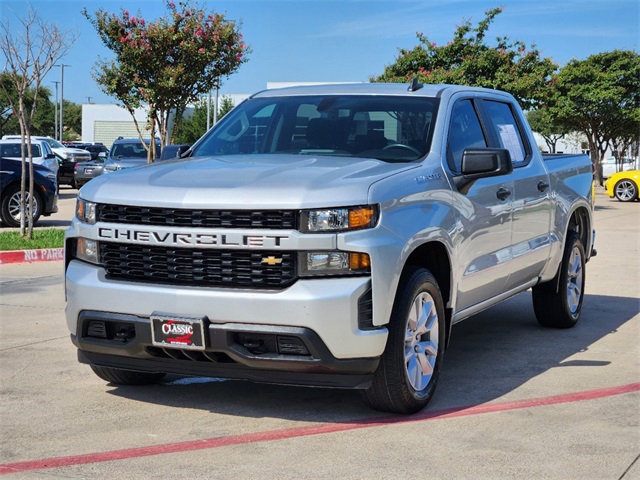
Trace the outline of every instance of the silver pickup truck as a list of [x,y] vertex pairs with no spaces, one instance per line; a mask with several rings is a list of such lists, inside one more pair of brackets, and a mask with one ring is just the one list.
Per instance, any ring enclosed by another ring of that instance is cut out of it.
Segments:
[[66,320],[81,363],[88,363],[100,378],[116,384],[142,384],[160,381],[166,373],[239,379],[273,383],[358,389],[371,408],[408,414],[423,409],[434,393],[453,324],[531,287],[536,318],[544,327],[571,328],[579,319],[584,295],[586,262],[593,253],[592,168],[587,155],[542,157],[520,108],[510,95],[500,91],[447,85],[411,84],[324,85],[263,91],[244,101],[178,159],[102,176],[85,185],[79,193],[76,216],[66,234]]

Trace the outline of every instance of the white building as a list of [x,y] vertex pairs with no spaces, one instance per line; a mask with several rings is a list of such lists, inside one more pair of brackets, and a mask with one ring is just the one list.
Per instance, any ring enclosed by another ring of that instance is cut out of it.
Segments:
[[[121,136],[125,138],[138,138],[138,133],[135,124],[129,112],[124,107],[114,104],[82,104],[82,141],[87,143],[96,142],[101,143],[110,148],[114,140]],[[147,127],[147,110],[141,107],[135,110],[135,118],[141,128]],[[251,95],[248,94],[232,94],[223,96],[231,98],[232,102],[237,105]],[[186,110],[185,115],[189,116],[193,110],[193,105]],[[212,96],[211,104],[213,110],[215,101]],[[221,96],[218,101],[221,105]],[[205,102],[207,97],[202,97]],[[210,117],[213,119],[213,112]]]
[[[115,139],[121,136],[127,138],[138,137],[138,133],[136,129],[135,124],[129,112],[123,107],[113,104],[82,104],[82,141],[87,143],[94,142],[102,143],[109,148]],[[135,116],[138,123],[142,126],[146,125],[147,121],[147,114],[145,108],[140,108],[135,111]]]

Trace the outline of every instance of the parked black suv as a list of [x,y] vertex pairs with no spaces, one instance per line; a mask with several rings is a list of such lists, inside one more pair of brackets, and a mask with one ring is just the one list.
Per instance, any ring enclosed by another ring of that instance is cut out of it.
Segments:
[[[21,197],[20,192],[22,169],[22,161],[5,158],[0,158],[0,216],[3,226],[19,227],[22,213],[20,206]],[[57,202],[58,198],[57,191],[56,174],[42,165],[34,164],[34,211],[33,220],[35,225],[41,215],[48,216],[58,211]]]

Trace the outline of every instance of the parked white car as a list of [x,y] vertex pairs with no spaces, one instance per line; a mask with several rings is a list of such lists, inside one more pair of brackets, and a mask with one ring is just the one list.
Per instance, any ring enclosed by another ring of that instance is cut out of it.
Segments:
[[[91,154],[85,150],[77,148],[66,147],[56,140],[50,137],[42,136],[31,136],[32,139],[43,141],[47,143],[55,155],[63,161],[85,162],[91,160]],[[14,140],[20,140],[20,135],[4,135],[3,140],[7,139]]]
[[[31,137],[33,163],[45,166],[57,175],[59,167],[58,161],[48,142]],[[4,158],[16,159],[20,160],[22,157],[22,145],[20,139],[4,139],[0,140],[0,156]]]
[[602,160],[602,175],[605,180],[610,177],[614,174],[620,171],[628,171],[636,169],[636,160],[629,158],[623,158],[622,161],[623,162],[621,166],[616,163],[616,157],[610,157]]

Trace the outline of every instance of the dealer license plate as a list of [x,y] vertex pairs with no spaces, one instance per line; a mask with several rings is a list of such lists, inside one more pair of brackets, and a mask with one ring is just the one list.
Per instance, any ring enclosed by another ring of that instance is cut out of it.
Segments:
[[152,342],[154,346],[169,347],[190,350],[205,350],[205,344],[204,325],[205,317],[198,318],[163,315],[151,315]]
[[91,168],[85,168],[84,171],[85,174],[91,174],[93,173],[93,169]]

